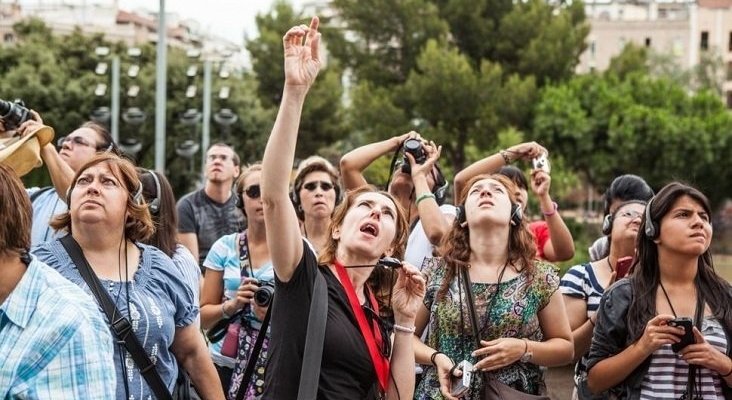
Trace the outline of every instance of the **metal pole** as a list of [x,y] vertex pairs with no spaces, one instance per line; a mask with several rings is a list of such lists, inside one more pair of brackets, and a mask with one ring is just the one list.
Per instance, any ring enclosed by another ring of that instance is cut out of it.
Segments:
[[119,143],[119,126],[120,104],[120,58],[116,55],[112,57],[112,65],[111,78],[112,82],[111,95],[111,118],[110,127],[112,138],[115,143]]
[[159,0],[158,28],[158,34],[156,64],[156,85],[155,128],[155,170],[160,173],[165,173],[166,136],[166,105],[167,51],[166,36],[167,38],[165,11],[165,0]]
[[206,156],[206,152],[209,146],[210,140],[211,103],[212,81],[212,66],[210,60],[204,60],[204,81],[203,96],[202,129],[201,150],[202,158],[202,171],[205,171]]

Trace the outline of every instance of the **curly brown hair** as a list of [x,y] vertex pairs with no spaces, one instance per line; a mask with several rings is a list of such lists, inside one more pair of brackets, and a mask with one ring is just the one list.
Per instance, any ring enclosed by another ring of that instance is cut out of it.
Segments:
[[[470,247],[470,230],[467,224],[461,224],[460,219],[456,217],[449,234],[444,237],[438,252],[444,257],[446,269],[445,277],[437,294],[438,299],[444,298],[450,283],[454,280],[461,268],[470,268],[469,262],[472,251]],[[510,225],[509,236],[507,243],[508,253],[507,263],[518,272],[525,272],[530,275],[533,271],[536,251],[534,242],[526,221],[523,217],[518,225]],[[516,196],[516,185],[511,179],[501,174],[482,174],[474,177],[467,182],[459,196],[459,204],[464,207],[467,195],[472,186],[477,182],[484,179],[492,179],[498,182],[506,188],[508,196],[512,204],[518,203]]]

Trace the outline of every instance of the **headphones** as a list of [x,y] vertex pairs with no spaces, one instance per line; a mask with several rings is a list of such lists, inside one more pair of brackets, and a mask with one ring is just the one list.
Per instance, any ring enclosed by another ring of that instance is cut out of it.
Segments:
[[[135,204],[140,205],[144,204],[143,191],[143,187],[142,183],[138,179],[137,184],[137,188],[134,194],[131,195],[132,199]],[[72,190],[76,187],[76,183],[75,183],[67,189],[66,196],[66,202],[67,208],[71,208],[70,198]],[[157,176],[155,179],[157,184],[158,192],[159,194],[159,182],[157,182]]]
[[235,207],[240,209],[244,214],[246,217],[246,214],[244,208],[244,204],[242,198],[243,190],[245,189],[238,187],[240,186],[238,182],[236,183],[234,187],[235,197],[236,195],[235,202]]
[[[511,203],[511,211],[510,224],[514,226],[518,226],[522,223],[523,217],[522,206],[518,203]],[[467,222],[466,213],[464,205],[458,205],[457,208],[456,219],[457,223],[461,226],[465,226]]]
[[652,202],[655,198],[654,195],[648,202],[645,209],[645,228],[644,233],[649,239],[654,240],[658,237],[659,231],[652,220],[651,215],[651,206]]
[[159,213],[160,209],[161,185],[158,177],[156,173],[151,170],[146,170],[152,177],[154,181],[156,190],[154,199],[148,203],[149,210],[151,214],[156,215]]

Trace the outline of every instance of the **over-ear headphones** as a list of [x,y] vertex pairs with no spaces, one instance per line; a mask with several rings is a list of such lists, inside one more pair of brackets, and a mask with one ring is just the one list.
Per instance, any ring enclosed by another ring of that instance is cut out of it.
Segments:
[[607,214],[604,219],[602,225],[602,234],[607,236],[611,234],[612,229],[613,217],[614,212],[613,214]]
[[[519,226],[521,223],[523,218],[522,207],[519,203],[512,203],[511,207],[511,211],[510,224],[514,226]],[[457,206],[456,219],[457,223],[462,226],[467,222],[466,214],[464,205]]]
[[154,181],[155,185],[155,197],[148,205],[151,214],[156,215],[159,213],[160,209],[161,185],[158,177],[156,173],[151,170],[146,171],[151,175]]
[[655,225],[651,217],[651,208],[652,202],[655,198],[655,196],[648,201],[645,210],[645,231],[644,229],[645,234],[648,238],[653,240],[657,238],[659,229]]
[[438,205],[444,204],[447,195],[447,191],[449,183],[442,172],[439,166],[435,162],[434,166],[437,171],[437,173],[433,175],[435,179],[435,183],[432,192],[435,196],[435,199]]
[[246,214],[244,208],[244,204],[242,198],[243,190],[243,186],[241,189],[239,183],[238,180],[234,187],[234,192],[236,197],[235,200],[235,207],[240,209],[244,214],[246,217]]

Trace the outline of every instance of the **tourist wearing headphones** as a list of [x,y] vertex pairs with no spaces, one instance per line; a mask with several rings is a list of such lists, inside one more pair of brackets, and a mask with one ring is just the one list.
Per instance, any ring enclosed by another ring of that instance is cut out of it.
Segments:
[[719,400],[732,398],[732,362],[730,358],[732,323],[732,286],[715,272],[710,249],[713,231],[711,223],[711,209],[707,197],[695,188],[676,182],[665,185],[648,203],[641,222],[636,258],[630,278],[621,280],[605,291],[599,307],[587,364],[589,389],[596,394],[615,399],[656,399]]
[[154,246],[170,257],[183,276],[184,280],[194,293],[194,302],[197,306],[200,302],[201,271],[197,261],[186,247],[177,242],[177,213],[174,194],[171,185],[165,176],[155,171],[138,168],[137,171],[143,187],[143,196],[149,208],[153,223],[156,228],[154,234],[148,239],[141,242]]
[[[548,263],[535,259],[535,249],[525,221],[522,217],[515,186],[509,178],[499,174],[476,176],[467,182],[460,196],[462,208],[440,251],[441,256],[426,260],[427,292],[423,306],[418,311],[414,340],[416,361],[426,366],[425,374],[416,391],[415,399],[455,398],[450,377],[461,375],[453,366],[465,359],[474,365],[471,384],[464,398],[480,400],[482,388],[489,376],[521,392],[545,396],[546,390],[542,366],[563,365],[571,361],[573,346],[556,268]],[[427,327],[427,339],[423,345],[418,338]],[[477,318],[473,327],[473,309]]]
[[[388,192],[392,194],[406,211],[410,229],[410,233],[406,248],[405,261],[420,268],[425,258],[432,256],[434,247],[439,245],[442,238],[449,229],[456,212],[454,206],[444,203],[448,184],[437,164],[441,151],[441,146],[436,146],[434,142],[427,142],[415,131],[378,142],[368,144],[353,150],[342,157],[340,163],[345,190],[351,190],[367,184],[362,172],[372,163],[383,155],[393,154],[390,177],[387,187]],[[402,149],[408,140],[414,140],[421,142],[424,159],[420,165],[411,153]],[[405,167],[405,160],[409,165]]]
[[609,243],[609,253],[605,258],[571,267],[563,277],[560,286],[562,292],[574,342],[575,376],[575,390],[572,398],[591,399],[586,387],[586,358],[591,344],[593,329],[596,323],[597,311],[603,293],[617,278],[621,278],[629,271],[625,266],[635,255],[635,246],[641,219],[646,205],[644,201],[631,200],[616,206],[615,210],[604,219],[602,230]]
[[[100,153],[110,151],[115,154],[119,153],[107,128],[95,122],[87,121],[66,136],[61,136],[55,142],[50,142],[41,148],[40,155],[49,172],[53,186],[28,188],[27,192],[31,199],[33,210],[33,219],[31,237],[32,246],[64,235],[64,233],[54,231],[49,224],[54,217],[67,211],[67,206],[64,202],[64,197],[76,172],[83,165],[96,155]],[[43,125],[43,120],[37,112],[31,111],[33,118],[21,124],[18,130],[21,136],[31,133]]]
[[[209,349],[223,386],[230,398],[234,398],[240,387],[244,371],[269,305],[256,301],[255,293],[265,285],[273,286],[274,272],[267,242],[260,186],[262,166],[258,163],[245,167],[235,185],[237,206],[247,218],[248,226],[243,231],[223,236],[214,243],[204,262],[206,270],[201,298],[201,320],[203,329],[209,329],[222,319],[230,318],[232,323],[227,332],[227,336],[215,343],[210,343]],[[245,391],[247,399],[260,396],[263,390],[264,374],[269,344],[266,338],[256,364],[254,373]]]
[[574,242],[571,234],[559,212],[557,203],[552,200],[550,193],[551,179],[548,161],[548,151],[542,146],[534,142],[526,142],[509,147],[474,163],[455,175],[455,187],[456,195],[462,189],[467,181],[479,174],[489,174],[497,172],[507,176],[517,185],[517,195],[523,211],[527,211],[529,185],[522,171],[510,164],[517,160],[545,160],[532,170],[530,188],[538,200],[543,219],[529,223],[528,227],[534,238],[537,257],[550,262],[566,261],[574,257]]
[[177,203],[178,217],[178,239],[194,256],[198,261],[202,265],[212,244],[223,236],[241,231],[246,224],[240,208],[236,207],[237,197],[233,194],[232,185],[240,173],[240,159],[232,146],[222,142],[211,144],[206,153],[205,176],[206,180],[203,188],[194,191],[183,196]]
[[[51,227],[68,232],[68,237],[44,243],[34,248],[34,254],[65,277],[82,288],[99,302],[106,298],[113,304],[114,311],[102,306],[107,322],[116,328],[125,319],[132,332],[119,331],[114,351],[114,357],[117,381],[116,398],[120,399],[160,397],[153,390],[155,376],[163,389],[169,392],[174,389],[179,368],[184,368],[189,374],[199,394],[205,399],[223,399],[223,393],[204,341],[195,322],[198,312],[192,291],[168,256],[156,248],[141,243],[152,235],[154,228],[148,208],[142,197],[142,187],[134,167],[129,161],[112,154],[107,153],[96,156],[78,169],[66,198],[70,210],[52,221]],[[131,355],[135,352],[127,341],[120,343],[130,333],[142,345],[142,358],[154,360],[154,373],[146,377],[142,375],[139,361]],[[101,287],[92,290],[87,282],[94,282],[96,276]],[[73,261],[74,254],[86,259],[86,263]]]
[[[603,196],[604,208],[603,219],[615,212],[619,205],[627,201],[635,200],[647,202],[654,195],[653,191],[643,178],[632,174],[624,174],[615,178],[608,187]],[[590,261],[596,261],[607,256],[609,249],[608,237],[604,235],[593,242],[589,249]]]
[[334,209],[341,200],[341,188],[337,172],[330,162],[320,156],[311,156],[300,162],[293,184],[291,195],[292,201],[301,224],[302,234],[314,248],[316,252],[320,251],[328,240],[328,230]]

